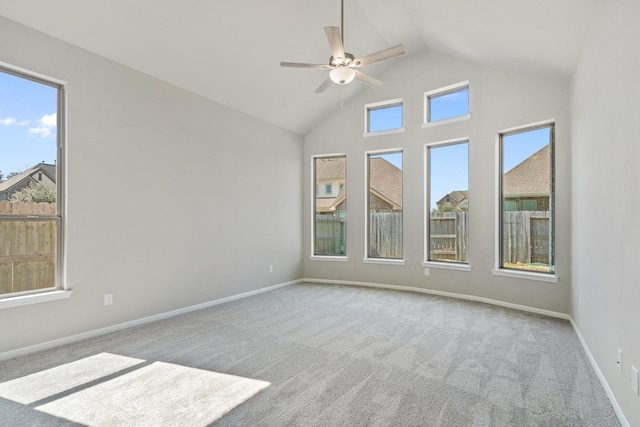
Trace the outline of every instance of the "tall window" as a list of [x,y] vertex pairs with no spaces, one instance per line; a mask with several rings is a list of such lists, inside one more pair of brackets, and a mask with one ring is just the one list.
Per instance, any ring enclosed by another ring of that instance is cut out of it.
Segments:
[[545,124],[539,126],[524,128],[500,134],[500,268],[533,272],[554,273],[554,223],[555,205],[554,182],[555,172],[554,149],[554,124]]
[[427,228],[428,232],[427,239],[428,246],[427,261],[458,263],[468,263],[468,219],[469,203],[468,180],[468,140],[455,140],[427,145],[427,178],[429,217]]
[[369,211],[368,220],[367,258],[403,259],[403,234],[402,230],[403,220],[402,210],[403,200],[403,190],[402,151],[367,154],[368,192],[367,202]]
[[[314,226],[313,231],[314,239],[313,255],[324,256],[344,256],[346,252],[346,157],[342,156],[334,156],[330,157],[314,157],[313,162],[313,173],[316,191],[313,198],[314,208]],[[339,192],[333,193],[332,188],[339,188]],[[318,191],[323,188],[323,192]]]
[[53,289],[61,287],[60,274],[61,220],[61,169],[60,165],[62,141],[61,117],[63,97],[61,85],[0,67],[0,298]]

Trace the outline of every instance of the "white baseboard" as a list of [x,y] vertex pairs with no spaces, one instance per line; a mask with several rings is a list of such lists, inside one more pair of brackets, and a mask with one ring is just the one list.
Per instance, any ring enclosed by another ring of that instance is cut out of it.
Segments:
[[615,397],[604,376],[583,337],[579,329],[572,318],[569,319],[590,362],[599,380],[605,391],[620,422],[623,427],[630,427],[630,425],[623,413]]
[[300,283],[304,280],[301,279],[283,283],[215,300],[154,315],[82,333],[45,342],[0,353],[0,361],[6,360],[25,355],[80,341],[132,327],[168,318],[232,301]]
[[566,320],[571,319],[568,314],[521,305],[476,296],[447,292],[429,289],[404,286],[391,285],[376,283],[321,279],[305,278],[303,282],[310,282],[359,286],[398,290],[416,292],[453,298],[480,302],[503,307],[510,308],[533,313]]

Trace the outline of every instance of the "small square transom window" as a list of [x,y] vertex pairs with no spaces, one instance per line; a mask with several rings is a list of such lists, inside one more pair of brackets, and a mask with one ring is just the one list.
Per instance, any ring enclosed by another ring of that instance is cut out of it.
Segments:
[[464,117],[469,115],[469,82],[463,82],[425,93],[425,123],[431,123],[459,117]]
[[383,102],[370,104],[365,105],[365,133],[371,133],[403,129],[403,103],[401,99]]

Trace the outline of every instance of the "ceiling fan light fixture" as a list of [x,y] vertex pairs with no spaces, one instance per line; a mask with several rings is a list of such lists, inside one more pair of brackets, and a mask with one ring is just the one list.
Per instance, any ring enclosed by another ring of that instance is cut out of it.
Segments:
[[341,85],[350,83],[355,77],[356,72],[352,68],[345,65],[341,65],[331,70],[329,74],[332,81],[337,84],[341,84]]

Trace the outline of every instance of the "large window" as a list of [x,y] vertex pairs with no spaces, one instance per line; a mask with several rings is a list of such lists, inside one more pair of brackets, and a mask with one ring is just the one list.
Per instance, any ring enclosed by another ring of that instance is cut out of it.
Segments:
[[390,259],[397,260],[403,258],[403,234],[402,230],[403,220],[402,208],[403,202],[403,192],[402,151],[376,152],[367,154],[367,168],[368,184],[367,201],[368,208],[367,259]]
[[[313,157],[313,177],[316,191],[313,200],[314,221],[313,234],[313,255],[320,256],[346,256],[346,208],[347,202],[346,195],[346,156]],[[332,190],[340,189],[336,192]]]
[[554,152],[554,124],[545,124],[513,130],[500,135],[500,224],[499,267],[503,269],[548,273],[554,273],[554,225],[555,203],[554,180],[555,173]]
[[6,68],[0,67],[0,301],[5,298],[60,288],[62,205],[61,201],[62,119],[63,90],[61,85]]
[[469,204],[468,179],[468,141],[465,139],[428,144],[426,148],[427,174],[426,173],[429,217],[426,228],[427,232],[426,240],[428,249],[426,256],[427,261],[451,263],[468,263],[468,226]]

